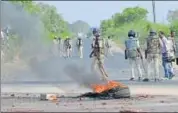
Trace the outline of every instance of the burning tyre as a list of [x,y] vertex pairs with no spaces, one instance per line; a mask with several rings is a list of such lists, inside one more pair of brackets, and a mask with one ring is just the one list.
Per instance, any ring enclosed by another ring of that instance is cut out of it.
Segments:
[[80,97],[98,98],[101,99],[109,99],[114,98],[112,99],[125,98],[129,98],[130,96],[130,91],[128,87],[118,82],[112,81],[110,81],[106,84],[92,85],[93,91],[95,92],[91,92],[81,95]]

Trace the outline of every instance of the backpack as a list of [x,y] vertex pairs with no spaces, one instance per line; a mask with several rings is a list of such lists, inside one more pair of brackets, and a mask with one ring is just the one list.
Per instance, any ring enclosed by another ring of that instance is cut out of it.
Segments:
[[127,41],[125,42],[126,48],[127,51],[126,52],[128,58],[134,58],[138,57],[137,47],[138,49],[137,44],[138,39],[134,38],[132,39],[125,40]]
[[155,36],[149,36],[147,39],[147,53],[150,54],[159,54],[160,52],[160,45],[159,38]]

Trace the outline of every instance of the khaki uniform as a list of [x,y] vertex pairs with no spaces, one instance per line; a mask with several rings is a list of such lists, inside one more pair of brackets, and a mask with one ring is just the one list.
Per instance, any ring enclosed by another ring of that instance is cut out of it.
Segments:
[[81,39],[82,43],[80,46],[78,41],[80,40],[77,40],[77,44],[75,45],[77,45],[78,53],[81,59],[82,57],[83,59],[83,39],[82,41]]
[[105,48],[106,46],[105,51],[105,53],[108,57],[109,53],[112,57],[113,55],[113,54],[111,50],[111,39],[107,39],[105,42]]
[[[145,79],[149,79],[151,76],[152,74],[152,78],[153,76],[155,80],[160,79],[160,72],[159,68],[161,53],[160,43],[160,39],[156,36],[149,36],[147,39],[146,43],[146,47],[147,63],[147,73],[145,77]],[[153,74],[151,72],[152,70]]]
[[71,40],[66,39],[64,42],[64,46],[65,56],[67,57],[71,57],[72,53],[72,44]]
[[101,41],[100,39],[99,44],[100,48],[96,47],[95,48],[94,42],[95,44],[95,40],[93,40],[93,48],[94,46],[93,50],[92,65],[92,71],[94,71],[99,70],[99,71],[102,76],[103,80],[107,80],[107,76],[108,76],[104,68],[104,56],[105,58],[104,51],[104,44],[103,40]]

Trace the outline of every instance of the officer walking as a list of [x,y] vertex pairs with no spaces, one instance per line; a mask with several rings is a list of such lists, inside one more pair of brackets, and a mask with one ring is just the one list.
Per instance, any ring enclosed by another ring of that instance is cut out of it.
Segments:
[[76,45],[77,47],[78,53],[81,59],[82,57],[83,59],[83,41],[81,37],[78,37]]
[[160,53],[161,50],[160,45],[160,41],[159,37],[158,37],[156,32],[154,30],[150,30],[150,32],[146,42],[145,58],[146,60],[147,58],[147,73],[144,79],[142,80],[145,81],[149,81],[151,76],[151,71],[153,71],[153,76],[155,81],[159,80],[160,79],[159,72],[159,61],[161,54],[160,55],[161,51]]
[[101,73],[102,77],[102,79],[107,81],[107,78],[108,76],[104,68],[104,42],[102,38],[100,36],[99,31],[98,31],[95,29],[94,28],[93,34],[95,37],[94,41],[93,39],[92,47],[93,49],[90,55],[90,58],[93,58],[92,66],[92,70],[96,70],[96,68],[98,68],[100,73]]
[[109,53],[112,57],[113,55],[113,54],[111,50],[111,46],[112,48],[111,43],[111,37],[109,35],[108,38],[105,43],[106,49],[106,53],[107,57]]
[[142,56],[140,49],[139,41],[138,38],[135,37],[136,33],[132,30],[131,29],[128,33],[129,40],[128,38],[125,42],[125,48],[126,46],[125,53],[125,59],[128,59],[131,67],[131,76],[130,80],[134,80],[135,78],[135,69],[137,69],[139,75],[138,76],[139,81],[142,77],[142,72],[140,64],[141,64],[140,62],[143,57]]

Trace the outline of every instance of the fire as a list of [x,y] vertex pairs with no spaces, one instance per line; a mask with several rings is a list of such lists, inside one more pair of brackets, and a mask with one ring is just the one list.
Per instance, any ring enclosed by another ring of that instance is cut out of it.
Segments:
[[92,88],[95,93],[102,93],[104,91],[109,90],[116,87],[120,86],[121,87],[128,87],[118,82],[114,81],[110,81],[106,84],[99,84],[101,85],[97,84],[92,85]]

